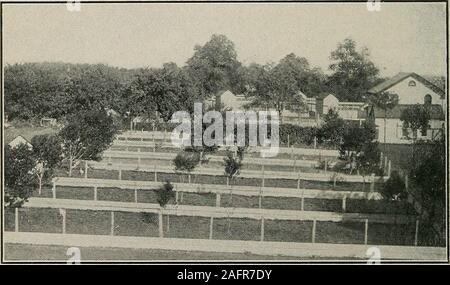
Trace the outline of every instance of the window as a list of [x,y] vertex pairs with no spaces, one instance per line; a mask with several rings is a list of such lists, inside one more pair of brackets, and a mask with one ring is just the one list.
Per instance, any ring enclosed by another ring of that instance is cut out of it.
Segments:
[[426,94],[428,95],[425,95],[424,100],[424,104],[427,105],[431,105],[432,103],[432,98],[430,94]]
[[410,80],[412,81],[409,81],[408,86],[413,87],[414,87],[416,86],[416,82],[414,80]]

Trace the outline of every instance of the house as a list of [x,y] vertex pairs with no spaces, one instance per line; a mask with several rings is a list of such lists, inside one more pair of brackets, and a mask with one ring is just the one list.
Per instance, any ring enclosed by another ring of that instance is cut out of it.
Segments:
[[360,102],[341,102],[332,94],[323,93],[318,96],[316,100],[316,111],[319,116],[322,117],[328,113],[332,109],[338,113],[341,118],[347,121],[354,121],[359,124],[366,119],[366,110],[367,104]]
[[42,117],[44,118],[41,118],[40,122],[40,126],[43,127],[55,127],[57,124],[57,120],[54,118]]
[[28,146],[29,149],[32,149],[33,146],[32,145],[29,141],[22,136],[20,135],[19,135],[16,137],[10,142],[8,144],[11,148],[15,148],[19,146],[20,144],[24,144]]
[[417,135],[418,139],[432,140],[439,138],[442,134],[445,123],[446,111],[446,100],[444,91],[432,83],[416,73],[399,73],[393,77],[375,86],[368,91],[368,97],[384,92],[394,93],[398,95],[398,105],[386,112],[386,121],[384,110],[375,107],[375,124],[377,125],[378,141],[383,142],[386,137],[386,143],[411,143],[412,131],[404,128],[400,117],[403,111],[412,105],[419,104],[423,104],[428,108],[430,115],[430,122],[427,130],[420,131]]

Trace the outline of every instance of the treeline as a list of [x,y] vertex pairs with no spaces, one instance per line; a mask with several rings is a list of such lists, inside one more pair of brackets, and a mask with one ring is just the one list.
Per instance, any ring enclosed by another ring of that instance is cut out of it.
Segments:
[[202,46],[196,46],[192,57],[188,59],[184,66],[178,66],[173,63],[166,63],[160,68],[143,68],[133,69],[117,68],[102,64],[34,63],[14,64],[5,66],[5,112],[9,119],[31,120],[46,117],[60,119],[80,110],[105,109],[112,109],[124,116],[145,116],[151,118],[158,112],[163,119],[168,120],[174,111],[183,110],[191,111],[194,101],[202,101],[227,90],[250,97],[253,105],[266,106],[280,110],[301,108],[301,98],[295,95],[300,91],[313,97],[325,92],[333,92],[342,101],[363,101],[365,91],[379,81],[377,68],[369,59],[367,49],[358,50],[355,41],[346,38],[331,54],[330,69],[333,73],[328,76],[319,68],[311,66],[306,58],[291,53],[276,63],[242,65],[238,60],[234,43],[222,35],[213,35],[210,40]]

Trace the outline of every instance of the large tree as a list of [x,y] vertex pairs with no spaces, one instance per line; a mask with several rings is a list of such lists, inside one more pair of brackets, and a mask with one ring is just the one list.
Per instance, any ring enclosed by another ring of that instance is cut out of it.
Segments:
[[43,182],[51,177],[55,168],[61,163],[62,159],[62,145],[59,137],[55,135],[50,135],[37,135],[32,138],[31,143],[33,146],[33,154],[37,164],[35,170],[36,175],[38,179],[38,192],[40,196],[42,187]]
[[120,100],[123,88],[129,81],[134,70],[120,69],[100,64],[38,63],[26,63],[22,64],[6,65],[5,70],[5,110],[9,119],[37,120],[43,117],[51,117],[59,119],[81,109],[104,108],[116,108]]
[[5,146],[4,151],[4,179],[5,191],[4,202],[6,207],[19,207],[23,205],[23,203],[27,201],[35,185],[35,170],[36,162],[34,158],[32,149],[27,144],[21,144],[16,147],[12,148],[8,145]]
[[131,117],[142,116],[148,119],[156,119],[156,113],[166,121],[170,120],[174,112],[179,111],[185,111],[192,112],[195,101],[201,101],[199,93],[187,71],[173,63],[165,63],[161,69],[141,69],[136,75],[134,79],[124,91],[125,103],[121,108],[123,113],[128,113]]
[[187,61],[187,70],[195,80],[201,92],[203,98],[209,97],[214,95],[218,96],[220,91],[229,89],[235,92],[238,89],[242,87],[239,75],[244,73],[241,68],[241,64],[237,59],[237,54],[235,48],[234,43],[225,36],[214,34],[209,41],[202,46],[198,45],[194,48],[195,51],[193,56]]
[[62,140],[65,157],[68,161],[69,165],[69,177],[72,173],[72,168],[80,162],[80,160],[99,160],[101,157],[101,153],[109,147],[113,141],[118,130],[117,126],[114,122],[113,118],[107,114],[104,110],[91,110],[89,111],[81,111],[69,117],[64,127],[59,134]]
[[339,43],[337,49],[331,52],[330,58],[332,62],[329,67],[329,68],[333,73],[329,76],[328,83],[329,90],[335,94],[340,101],[350,101],[363,102],[365,97],[366,91],[374,85],[378,80],[377,75],[378,77],[379,70],[369,58],[369,52],[367,48],[362,48],[359,52],[357,49],[357,45],[354,40],[347,38],[341,43]]

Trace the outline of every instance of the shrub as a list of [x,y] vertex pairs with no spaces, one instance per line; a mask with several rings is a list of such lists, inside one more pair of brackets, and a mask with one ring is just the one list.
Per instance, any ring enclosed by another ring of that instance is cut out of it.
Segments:
[[393,171],[391,174],[390,178],[385,182],[381,190],[381,192],[382,196],[386,199],[393,200],[402,200],[406,198],[407,198],[405,184],[403,180],[397,171]]

